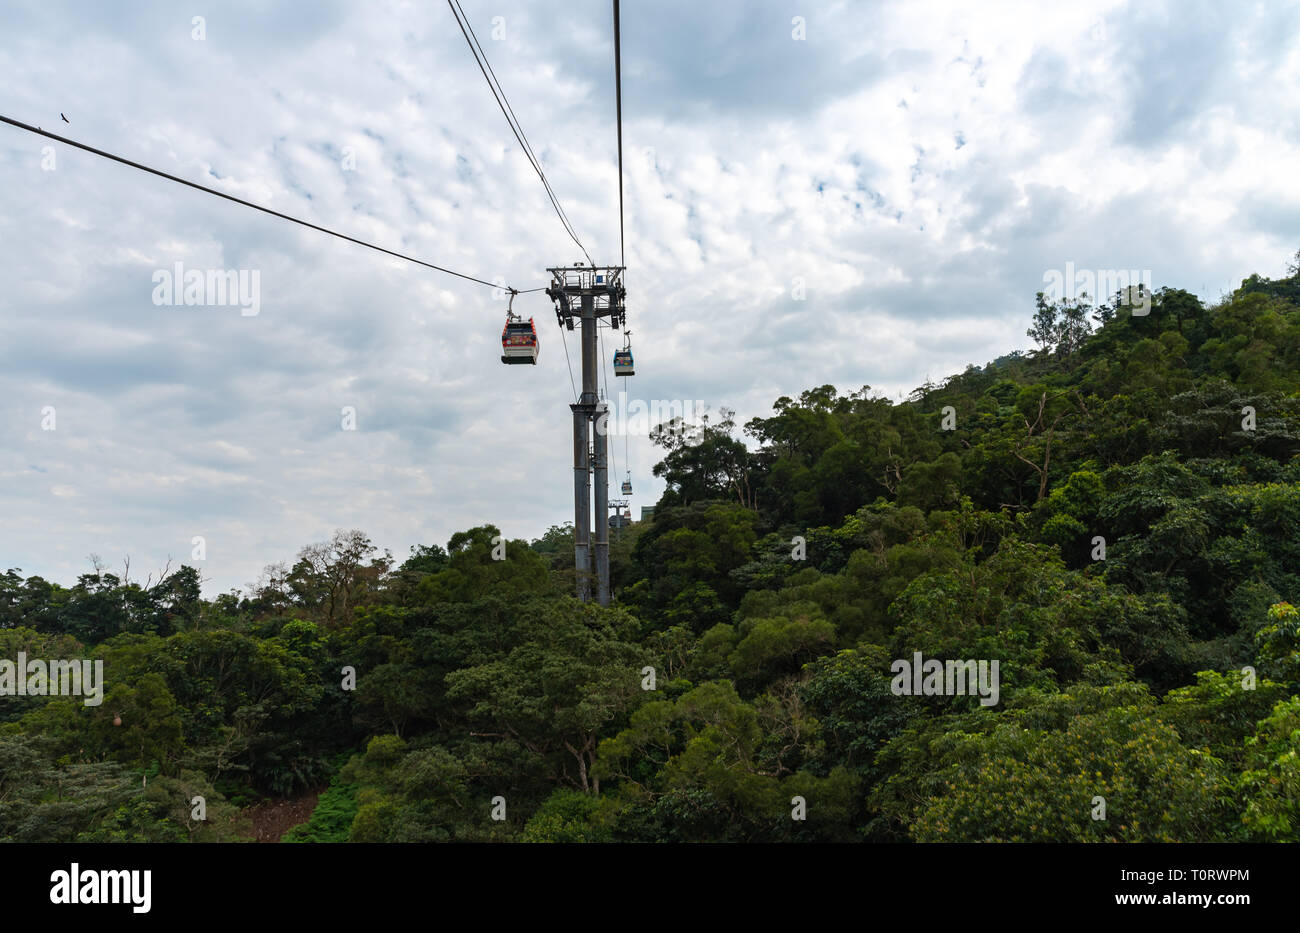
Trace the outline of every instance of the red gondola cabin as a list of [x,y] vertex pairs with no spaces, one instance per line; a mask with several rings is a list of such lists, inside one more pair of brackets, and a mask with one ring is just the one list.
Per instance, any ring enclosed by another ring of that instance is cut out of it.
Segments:
[[502,334],[502,352],[501,361],[506,364],[536,364],[539,353],[539,342],[532,318],[526,321],[509,315]]

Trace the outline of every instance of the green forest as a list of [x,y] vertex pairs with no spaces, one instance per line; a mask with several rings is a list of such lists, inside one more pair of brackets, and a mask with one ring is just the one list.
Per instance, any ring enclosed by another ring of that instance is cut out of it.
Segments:
[[[1025,318],[1038,349],[970,367],[901,401],[824,385],[776,400],[768,417],[660,424],[651,433],[666,490],[649,519],[611,532],[611,607],[576,599],[572,526],[554,526],[535,541],[507,540],[489,523],[395,556],[355,529],[303,548],[246,590],[203,598],[200,571],[188,565],[141,584],[98,563],[68,587],[11,568],[0,579],[0,657],[103,659],[104,700],[38,695],[0,697],[0,839],[22,842],[249,841],[258,804],[320,793],[314,807],[282,842],[629,842],[1300,841],[1300,407],[1300,253],[1284,279],[1254,276],[1212,306],[1175,287],[1150,294],[1027,302]],[[998,661],[1000,695],[992,706],[972,694],[899,695],[892,666],[915,657]]]

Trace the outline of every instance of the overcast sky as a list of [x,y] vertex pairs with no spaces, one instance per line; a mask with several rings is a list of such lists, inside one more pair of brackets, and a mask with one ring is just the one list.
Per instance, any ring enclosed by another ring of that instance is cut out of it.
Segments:
[[[1150,270],[1153,285],[1183,287],[1212,302],[1251,272],[1277,277],[1300,244],[1300,11],[1295,3],[978,4],[626,0],[622,15],[628,311],[637,364],[629,396],[736,408],[739,422],[769,413],[773,400],[820,384],[898,394],[1030,344],[1024,332],[1049,270]],[[0,565],[72,584],[94,555],[141,578],[170,560],[198,565],[208,594],[240,586],[338,528],[360,528],[397,556],[483,522],[528,540],[572,517],[570,378],[553,309],[543,292],[516,299],[542,336],[538,367],[499,364],[504,305],[487,288],[414,266],[0,124]],[[546,267],[580,260],[511,135],[445,3],[10,2],[0,8],[0,113],[454,270],[528,289],[547,284]],[[608,2],[461,1],[572,223],[598,263],[619,261],[611,15]],[[155,304],[156,272],[186,269],[257,272],[259,308]],[[647,438],[614,441],[616,476],[631,470],[636,511],[660,495]],[[205,538],[206,560],[191,560],[193,538]],[[343,407],[356,409],[356,430],[342,429]]]

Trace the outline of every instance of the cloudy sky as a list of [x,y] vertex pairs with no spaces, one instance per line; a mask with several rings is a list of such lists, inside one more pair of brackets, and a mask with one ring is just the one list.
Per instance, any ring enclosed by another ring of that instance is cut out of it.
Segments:
[[[1295,3],[980,4],[625,0],[622,12],[628,311],[638,366],[628,395],[736,408],[739,421],[768,413],[775,398],[825,383],[895,396],[1030,343],[1023,333],[1049,270],[1149,270],[1154,285],[1184,287],[1211,302],[1252,272],[1277,277],[1300,244],[1300,10]],[[402,262],[0,124],[0,565],[72,584],[94,554],[141,577],[170,560],[198,565],[209,594],[254,582],[262,568],[341,528],[361,528],[396,555],[488,521],[523,539],[571,518],[571,387],[562,337],[543,292],[516,299],[540,324],[540,365],[504,368],[498,359],[505,304],[487,288]],[[578,260],[444,3],[18,2],[0,8],[2,114],[457,271],[524,289],[546,285],[546,267]],[[619,260],[611,15],[608,2],[461,1],[572,223],[598,263]],[[155,272],[182,268],[258,273],[258,314],[232,306],[155,304]],[[659,497],[646,437],[614,442],[615,468],[632,473],[635,509]],[[343,407],[356,409],[356,430],[342,429]],[[205,539],[206,559],[191,560],[194,537]]]

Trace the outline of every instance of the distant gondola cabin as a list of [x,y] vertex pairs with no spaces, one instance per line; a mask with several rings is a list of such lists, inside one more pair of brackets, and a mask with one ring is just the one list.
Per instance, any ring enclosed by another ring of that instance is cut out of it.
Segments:
[[613,361],[614,371],[616,376],[631,376],[635,374],[632,353],[630,349],[623,349],[615,352]]

